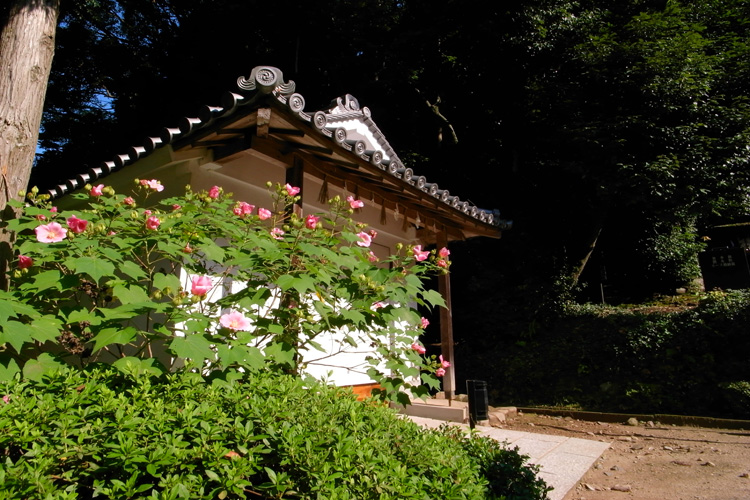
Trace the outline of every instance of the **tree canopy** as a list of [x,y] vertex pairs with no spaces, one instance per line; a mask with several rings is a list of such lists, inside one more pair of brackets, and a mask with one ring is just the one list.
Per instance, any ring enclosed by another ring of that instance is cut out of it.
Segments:
[[650,292],[681,285],[695,274],[696,231],[717,218],[746,214],[750,184],[750,108],[748,101],[750,58],[750,1],[715,0],[699,3],[670,0],[525,0],[509,6],[481,0],[469,8],[456,0],[414,0],[392,1],[332,0],[323,7],[299,0],[286,3],[284,9],[270,8],[267,2],[218,0],[92,0],[63,3],[41,137],[44,153],[38,158],[32,183],[55,179],[94,165],[218,98],[239,76],[260,63],[277,66],[298,83],[310,109],[323,107],[333,98],[350,92],[373,111],[373,116],[408,165],[482,205],[500,209],[516,222],[497,252],[487,256],[486,265],[512,290],[561,275],[573,280],[599,282],[603,254],[610,280],[638,284]]

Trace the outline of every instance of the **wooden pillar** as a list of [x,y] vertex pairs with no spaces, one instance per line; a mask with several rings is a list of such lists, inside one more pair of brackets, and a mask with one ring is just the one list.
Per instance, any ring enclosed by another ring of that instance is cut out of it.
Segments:
[[[451,363],[443,378],[443,388],[446,398],[450,403],[454,397],[456,392],[454,345],[452,322],[451,293],[450,288],[450,274],[445,274],[438,277],[438,291],[444,299],[446,304],[446,308],[440,308],[440,321],[441,347],[443,358]],[[448,243],[447,236],[444,229],[437,232],[437,244],[438,248],[447,247]]]
[[302,215],[302,202],[305,195],[303,183],[304,181],[304,175],[303,160],[298,156],[294,156],[293,162],[291,166],[287,168],[285,182],[291,185],[302,189],[299,196],[299,200],[295,202],[293,206],[288,208],[289,211],[296,214],[301,217]]

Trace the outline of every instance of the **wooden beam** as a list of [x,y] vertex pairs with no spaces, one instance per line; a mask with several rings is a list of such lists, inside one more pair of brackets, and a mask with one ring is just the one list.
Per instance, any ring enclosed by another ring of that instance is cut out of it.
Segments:
[[[450,278],[450,274],[443,274],[438,277],[438,286],[439,292],[445,300],[446,308],[440,308],[440,315],[441,347],[443,358],[451,363],[450,367],[446,369],[446,373],[443,378],[443,389],[450,406],[456,392],[455,365],[456,361],[454,355],[454,343],[452,323],[452,310],[451,301]],[[441,228],[437,234],[438,249],[448,246],[448,240],[445,228]]]
[[258,137],[262,137],[264,138],[268,137],[269,130],[269,126],[271,119],[271,108],[259,108],[257,111],[257,118],[256,133]]

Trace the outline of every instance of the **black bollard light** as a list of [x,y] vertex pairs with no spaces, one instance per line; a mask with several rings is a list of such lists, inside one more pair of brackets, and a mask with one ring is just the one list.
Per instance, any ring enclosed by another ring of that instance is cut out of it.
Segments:
[[489,419],[488,409],[489,411],[487,382],[479,380],[466,380],[469,408],[470,428],[473,429],[478,421],[487,420]]

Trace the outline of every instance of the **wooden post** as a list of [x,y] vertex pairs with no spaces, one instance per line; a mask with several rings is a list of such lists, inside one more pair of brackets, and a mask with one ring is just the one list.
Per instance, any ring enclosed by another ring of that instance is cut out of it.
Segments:
[[[455,394],[456,385],[455,376],[455,371],[454,344],[452,322],[451,294],[450,287],[450,274],[445,274],[438,277],[438,286],[439,292],[444,299],[446,304],[446,308],[440,308],[440,315],[441,347],[443,358],[451,363],[450,367],[446,369],[446,373],[443,378],[443,389],[450,406]],[[439,249],[448,245],[446,231],[443,229],[437,233],[437,244]]]

